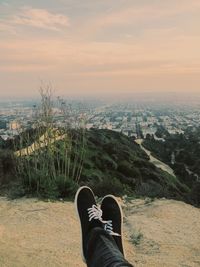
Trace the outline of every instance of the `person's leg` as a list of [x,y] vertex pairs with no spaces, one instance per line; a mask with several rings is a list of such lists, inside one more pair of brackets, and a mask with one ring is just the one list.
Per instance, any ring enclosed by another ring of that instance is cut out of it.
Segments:
[[[77,212],[80,222],[81,226],[82,240],[82,252],[83,260],[87,263],[88,267],[110,267],[129,266],[133,266],[124,259],[123,253],[123,249],[112,235],[116,238],[121,236],[121,232],[117,233],[113,231],[113,225],[114,229],[118,229],[115,225],[120,225],[121,221],[116,222],[113,224],[112,220],[108,220],[106,221],[102,219],[102,211],[97,205],[92,190],[85,186],[79,189],[76,194],[75,200],[75,204]],[[112,217],[113,220],[121,220],[118,212],[114,214],[118,216]],[[112,209],[117,208],[115,204]]]
[[86,258],[87,266],[90,267],[125,267],[125,266],[129,267],[133,267],[133,265],[132,265],[126,261],[123,255],[120,251],[116,243],[114,238],[111,235],[101,228],[98,228],[98,227],[91,230],[87,242],[87,253]]

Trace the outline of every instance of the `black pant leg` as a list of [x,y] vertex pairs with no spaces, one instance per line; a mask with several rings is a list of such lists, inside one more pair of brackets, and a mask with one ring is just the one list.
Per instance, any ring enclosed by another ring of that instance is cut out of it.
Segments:
[[112,236],[109,235],[106,231],[101,228],[94,228],[89,235],[88,239],[87,250],[87,266],[90,267],[133,267],[133,265],[132,265],[125,260],[123,255],[118,248],[115,241]]

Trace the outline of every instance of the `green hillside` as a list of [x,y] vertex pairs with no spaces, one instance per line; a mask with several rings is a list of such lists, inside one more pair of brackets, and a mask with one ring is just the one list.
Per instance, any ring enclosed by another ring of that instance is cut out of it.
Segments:
[[[87,185],[91,186],[97,195],[101,196],[110,193],[117,195],[143,196],[154,197],[163,197],[180,199],[184,199],[189,192],[187,187],[180,183],[178,179],[159,169],[150,162],[148,156],[133,139],[129,138],[123,134],[108,130],[91,129],[85,132],[84,137],[84,148],[83,165],[79,168],[78,162],[81,162],[80,156],[83,152],[82,138],[80,138],[78,132],[72,134],[72,150],[68,159],[71,163],[68,172],[63,168],[66,158],[66,148],[63,140],[55,141],[55,143],[50,142],[50,147],[44,147],[27,156],[23,156],[20,162],[20,168],[23,169],[17,177],[18,181],[22,181],[22,185],[24,194],[30,194],[48,197],[67,197],[72,196],[79,185]],[[15,162],[4,157],[7,146],[13,150],[18,147],[19,137],[14,146],[9,142],[8,144],[4,143],[1,152],[0,177],[5,176],[5,164],[10,164],[14,166],[9,169],[15,170],[19,169],[18,161]],[[80,177],[73,175],[81,170]],[[13,159],[12,150],[9,155]],[[29,140],[33,138],[30,136]]]
[[178,134],[170,135],[165,137],[165,142],[158,140],[154,139],[154,137],[150,136],[143,141],[143,145],[146,149],[150,150],[155,157],[161,160],[170,166],[174,171],[179,180],[189,188],[191,192],[188,196],[188,201],[200,206],[200,128],[198,127],[194,129],[189,127],[186,129],[184,134]]
[[134,140],[122,134],[108,130],[101,130],[93,129],[87,132],[86,137],[87,141],[85,159],[81,179],[81,183],[85,183],[91,186],[98,195],[101,195],[107,193],[128,194],[132,194],[140,196],[159,197],[167,197],[182,198],[188,189],[181,185],[178,179],[159,169],[150,162],[148,156]]

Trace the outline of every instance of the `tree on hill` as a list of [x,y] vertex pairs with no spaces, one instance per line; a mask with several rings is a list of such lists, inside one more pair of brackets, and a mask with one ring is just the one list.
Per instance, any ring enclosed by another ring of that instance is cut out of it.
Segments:
[[4,139],[0,136],[0,148],[4,148],[5,144],[5,143]]
[[158,127],[157,125],[157,130],[155,134],[158,138],[164,138],[170,136],[169,132],[168,132],[164,126],[160,125]]

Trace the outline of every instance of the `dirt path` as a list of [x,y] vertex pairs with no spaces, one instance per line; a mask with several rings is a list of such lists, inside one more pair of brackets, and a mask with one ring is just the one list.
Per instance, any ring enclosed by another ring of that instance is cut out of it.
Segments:
[[138,139],[134,141],[138,144],[139,144],[141,149],[146,152],[146,153],[149,157],[150,158],[150,162],[154,164],[157,167],[168,173],[173,176],[176,177],[176,176],[173,170],[170,166],[159,160],[153,156],[152,155],[151,151],[148,150],[142,145],[143,139]]
[[[75,213],[73,203],[67,202],[44,202],[33,199],[21,199],[9,201],[4,198],[0,198],[0,267],[49,267],[58,266],[81,267],[85,266],[80,255],[80,231],[78,222]],[[195,267],[200,266],[200,211],[192,206],[183,203],[170,200],[157,200],[151,203],[146,200],[135,200],[127,204],[123,204],[125,216],[124,229],[125,247],[127,259],[135,265],[140,267],[163,266],[176,267],[181,266],[186,267],[187,266]]]

